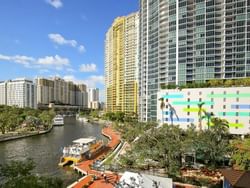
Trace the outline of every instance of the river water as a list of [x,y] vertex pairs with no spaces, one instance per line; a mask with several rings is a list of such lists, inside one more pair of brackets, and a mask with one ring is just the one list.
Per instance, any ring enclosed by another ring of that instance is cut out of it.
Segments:
[[11,160],[23,160],[28,158],[32,158],[36,164],[34,172],[42,175],[53,176],[58,176],[65,180],[65,184],[70,183],[77,178],[75,173],[72,170],[59,167],[58,165],[62,152],[62,147],[72,144],[73,140],[83,137],[94,136],[98,139],[107,140],[102,136],[101,131],[102,127],[97,124],[92,124],[80,122],[75,120],[75,118],[65,118],[65,125],[58,127],[54,127],[50,133],[42,135],[31,137],[21,139],[7,142],[0,143],[0,163],[5,163]]

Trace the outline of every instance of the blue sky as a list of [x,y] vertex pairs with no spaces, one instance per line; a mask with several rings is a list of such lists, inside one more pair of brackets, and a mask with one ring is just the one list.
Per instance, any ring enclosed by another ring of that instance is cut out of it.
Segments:
[[138,0],[1,0],[0,5],[0,66],[0,80],[4,80],[24,77],[32,79],[38,76],[48,77],[57,75],[68,80],[72,80],[78,82],[84,82],[91,87],[98,87],[102,90],[104,86],[104,46],[105,34],[108,29],[116,17],[125,15],[138,10]]

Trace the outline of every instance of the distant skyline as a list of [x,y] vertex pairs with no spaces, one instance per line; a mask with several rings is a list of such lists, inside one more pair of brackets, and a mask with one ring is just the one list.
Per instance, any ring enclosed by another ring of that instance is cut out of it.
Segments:
[[0,30],[0,80],[5,80],[23,77],[33,79],[36,77],[49,77],[56,76],[79,83],[84,83],[91,87],[96,87],[100,88],[100,93],[101,101],[103,101],[104,77],[104,46],[105,34],[115,18],[119,16],[123,16],[138,11],[139,2],[136,0],[124,0],[117,2],[117,0],[76,0],[72,1],[68,0],[6,0],[0,1],[0,21],[1,25]]

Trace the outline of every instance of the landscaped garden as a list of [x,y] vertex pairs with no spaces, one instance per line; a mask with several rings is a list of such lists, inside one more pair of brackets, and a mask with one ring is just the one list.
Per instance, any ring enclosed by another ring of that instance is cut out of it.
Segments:
[[123,141],[128,143],[130,147],[127,150],[125,154],[119,156],[119,158],[112,161],[112,164],[119,167],[121,171],[126,170],[143,171],[173,178],[174,181],[189,183],[200,186],[219,186],[221,175],[219,170],[225,167],[231,167],[243,170],[250,170],[250,139],[241,140],[239,137],[230,135],[228,129],[228,121],[221,119],[215,117],[211,118],[211,125],[208,129],[200,130],[194,125],[192,125],[186,130],[181,129],[178,125],[169,125],[165,124],[158,127],[156,123],[143,123],[136,121],[136,119],[129,117],[123,113],[119,112],[120,113],[109,113],[107,117],[113,120],[113,125],[115,129],[121,133]]

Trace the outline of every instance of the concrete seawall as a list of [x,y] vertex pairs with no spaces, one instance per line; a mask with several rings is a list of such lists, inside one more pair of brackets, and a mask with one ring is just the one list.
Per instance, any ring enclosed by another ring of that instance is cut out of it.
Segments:
[[48,130],[42,131],[38,131],[31,133],[25,133],[21,135],[17,135],[9,136],[2,138],[0,136],[0,143],[3,142],[5,142],[15,140],[29,137],[41,135],[49,133],[53,128],[53,126],[51,126]]

